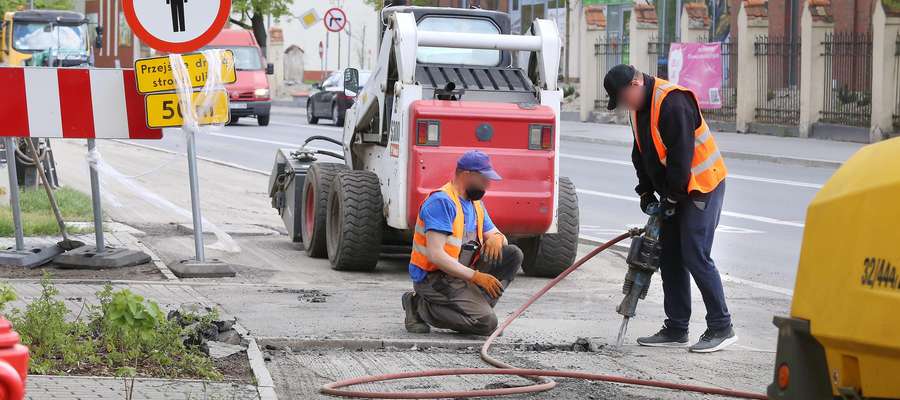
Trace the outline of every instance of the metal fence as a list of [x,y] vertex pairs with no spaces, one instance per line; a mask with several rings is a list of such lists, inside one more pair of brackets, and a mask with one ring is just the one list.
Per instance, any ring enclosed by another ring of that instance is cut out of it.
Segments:
[[595,103],[595,109],[606,110],[606,106],[608,102],[608,97],[606,91],[603,86],[603,79],[608,71],[617,64],[629,64],[629,38],[627,35],[623,36],[616,33],[607,33],[599,38],[594,47],[599,73],[597,81],[598,87],[598,98]]
[[704,116],[711,120],[727,122],[735,122],[736,113],[737,83],[737,44],[730,42],[721,42],[722,77],[722,81],[720,90],[721,108],[717,109],[707,109],[703,110]]
[[670,46],[670,42],[664,40],[660,40],[657,35],[654,34],[648,43],[648,55],[650,59],[650,67],[649,75],[660,77],[664,79],[668,79],[668,55]]
[[893,114],[893,124],[895,131],[900,132],[900,33],[898,33],[895,43],[894,72],[895,76],[893,81],[897,83],[895,98],[895,106]]
[[757,80],[757,103],[755,109],[755,121],[763,123],[786,125],[798,125],[800,113],[800,42],[781,36],[771,36],[763,35],[756,38],[754,44],[754,56],[756,60]]
[[869,127],[871,118],[872,56],[872,34],[844,33],[828,33],[823,41],[825,62],[824,105],[821,115],[822,122],[861,127]]

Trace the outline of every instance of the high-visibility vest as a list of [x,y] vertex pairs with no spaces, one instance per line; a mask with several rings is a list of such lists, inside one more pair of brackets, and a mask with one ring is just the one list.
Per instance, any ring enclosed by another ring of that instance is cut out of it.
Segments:
[[[727,171],[723,158],[705,120],[701,115],[701,124],[694,132],[694,152],[691,167],[691,175],[686,192],[698,191],[704,193],[708,193],[715,189],[721,181],[725,179]],[[655,78],[650,111],[650,130],[652,139],[661,164],[666,167],[667,150],[658,128],[659,116],[662,103],[666,96],[674,90],[681,90],[689,93],[699,105],[693,92],[689,89],[682,87],[659,78]],[[632,128],[638,150],[642,151],[637,129],[637,112],[632,112]]]
[[[455,189],[451,183],[447,183],[439,190],[446,194],[455,203],[456,213],[452,227],[452,234],[448,237],[443,250],[452,257],[458,259],[461,251],[462,242],[465,234],[465,219],[461,202]],[[426,271],[434,271],[438,269],[437,265],[430,262],[427,255],[427,242],[425,226],[420,216],[417,216],[410,263]],[[483,206],[481,201],[473,201],[474,208],[476,213],[477,233],[477,237],[479,242],[483,243],[484,211]]]

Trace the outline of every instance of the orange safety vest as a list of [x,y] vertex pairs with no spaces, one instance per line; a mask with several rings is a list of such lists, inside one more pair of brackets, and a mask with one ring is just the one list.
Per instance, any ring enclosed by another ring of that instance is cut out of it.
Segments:
[[[708,126],[701,114],[701,125],[694,132],[694,153],[691,168],[691,175],[686,192],[698,191],[704,193],[708,193],[715,189],[720,182],[726,178],[727,171],[723,158]],[[650,130],[652,139],[662,166],[666,166],[667,151],[658,128],[659,116],[662,103],[666,96],[674,90],[679,90],[687,92],[694,96],[693,92],[688,89],[659,78],[655,78],[650,113]],[[641,150],[637,129],[637,112],[632,112],[632,129],[638,149]]]
[[[454,258],[458,259],[461,251],[462,242],[465,232],[465,220],[461,203],[458,195],[452,183],[447,183],[440,190],[448,195],[455,205],[456,213],[452,227],[452,234],[447,238],[447,242],[444,246],[444,251]],[[438,269],[437,265],[433,264],[428,258],[427,253],[427,241],[424,223],[418,215],[413,240],[411,259],[411,264],[430,272]],[[484,209],[481,201],[475,201],[473,202],[476,213],[477,233],[478,241],[483,243]]]

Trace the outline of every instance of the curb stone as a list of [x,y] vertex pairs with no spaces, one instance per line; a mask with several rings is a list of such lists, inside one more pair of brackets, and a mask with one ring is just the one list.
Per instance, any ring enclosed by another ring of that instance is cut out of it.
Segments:
[[[843,162],[831,160],[806,158],[756,153],[731,151],[721,150],[722,156],[738,159],[770,162],[783,164],[787,164],[811,167],[815,167],[838,168],[842,166]],[[612,139],[598,138],[576,135],[568,135],[564,134],[560,136],[560,140],[573,142],[601,144],[625,147],[630,147],[633,142]]]

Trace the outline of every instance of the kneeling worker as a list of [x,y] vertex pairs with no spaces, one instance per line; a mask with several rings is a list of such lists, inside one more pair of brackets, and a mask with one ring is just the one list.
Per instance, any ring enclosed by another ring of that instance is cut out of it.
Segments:
[[493,169],[486,154],[478,150],[467,152],[459,158],[454,178],[439,190],[430,194],[420,208],[416,224],[411,261],[408,267],[414,290],[402,295],[402,304],[405,311],[405,328],[412,333],[429,333],[430,326],[478,335],[489,335],[496,329],[498,321],[493,309],[503,291],[512,282],[522,263],[523,257],[520,248],[509,244],[506,238],[493,224],[481,200],[490,182],[502,179]]

